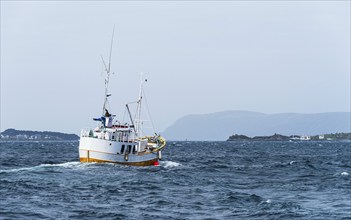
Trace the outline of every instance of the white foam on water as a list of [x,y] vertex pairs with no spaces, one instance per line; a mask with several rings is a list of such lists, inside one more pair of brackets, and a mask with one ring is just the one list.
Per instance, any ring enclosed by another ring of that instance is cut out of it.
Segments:
[[289,164],[291,165],[297,162],[295,161],[290,161]]
[[347,172],[343,172],[342,171],[341,176],[348,176],[350,174]]
[[61,167],[68,168],[75,167],[81,165],[81,163],[79,162],[65,162],[67,163],[55,164],[42,164],[38,166],[41,167]]
[[85,167],[89,165],[90,164],[95,164],[93,163],[89,163],[71,162],[65,162],[67,163],[55,164],[41,164],[37,166],[31,167],[27,167],[14,169],[4,170],[0,170],[0,173],[8,173],[26,171],[32,171],[39,170],[42,168],[51,167],[55,167],[72,168],[76,168]]
[[160,161],[160,165],[166,168],[169,168],[181,166],[181,164],[176,162],[170,161]]
[[271,203],[271,200],[269,199],[265,201],[267,202],[265,203]]
[[6,170],[0,170],[0,173],[10,173],[14,172],[27,171],[34,170],[35,167],[29,167],[25,168],[12,169]]

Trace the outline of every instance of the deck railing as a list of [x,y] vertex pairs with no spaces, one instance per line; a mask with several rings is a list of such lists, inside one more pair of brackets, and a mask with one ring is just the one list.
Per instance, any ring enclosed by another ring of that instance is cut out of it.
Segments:
[[97,135],[92,128],[83,128],[81,131],[81,137],[88,137],[101,139],[114,141],[123,142],[133,142],[135,139],[135,135],[133,134],[124,135],[124,133],[122,132],[117,132],[109,133],[107,136],[106,133],[101,132],[100,135]]
[[81,135],[79,136],[84,137],[92,137],[93,135],[93,129],[91,128],[83,128],[81,131]]

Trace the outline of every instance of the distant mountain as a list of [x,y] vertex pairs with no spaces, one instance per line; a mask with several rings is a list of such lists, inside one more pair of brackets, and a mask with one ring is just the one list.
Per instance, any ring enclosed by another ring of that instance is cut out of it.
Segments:
[[75,134],[67,134],[58,132],[40,131],[28,131],[22,130],[8,129],[1,133],[1,140],[79,140],[79,136]]
[[311,114],[283,113],[284,114],[265,114],[257,112],[243,111],[227,111],[208,114],[188,115],[181,118],[165,130],[162,134],[169,140],[226,140],[231,134],[243,134],[249,136],[271,135],[276,133],[289,136],[294,134],[299,135],[313,135],[346,132],[350,132],[350,112],[338,112]]

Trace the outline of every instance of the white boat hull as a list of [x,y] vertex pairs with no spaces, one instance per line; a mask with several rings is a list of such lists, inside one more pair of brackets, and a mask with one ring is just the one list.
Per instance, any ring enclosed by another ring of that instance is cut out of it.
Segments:
[[141,141],[127,142],[114,141],[102,139],[91,137],[81,137],[79,147],[79,157],[81,162],[105,162],[123,164],[130,165],[143,166],[147,166],[154,165],[159,159],[157,151],[156,153],[144,150]]

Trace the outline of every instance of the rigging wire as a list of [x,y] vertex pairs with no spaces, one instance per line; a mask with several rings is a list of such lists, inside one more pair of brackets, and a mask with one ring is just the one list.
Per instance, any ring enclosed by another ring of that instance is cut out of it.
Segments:
[[155,127],[153,123],[153,120],[152,120],[150,112],[149,107],[147,100],[147,98],[143,88],[142,89],[144,95],[142,96],[145,98],[145,102],[148,114],[149,120],[151,123],[154,134],[156,134]]
[[123,116],[122,124],[126,123],[125,122],[125,118],[127,109],[125,108]]

